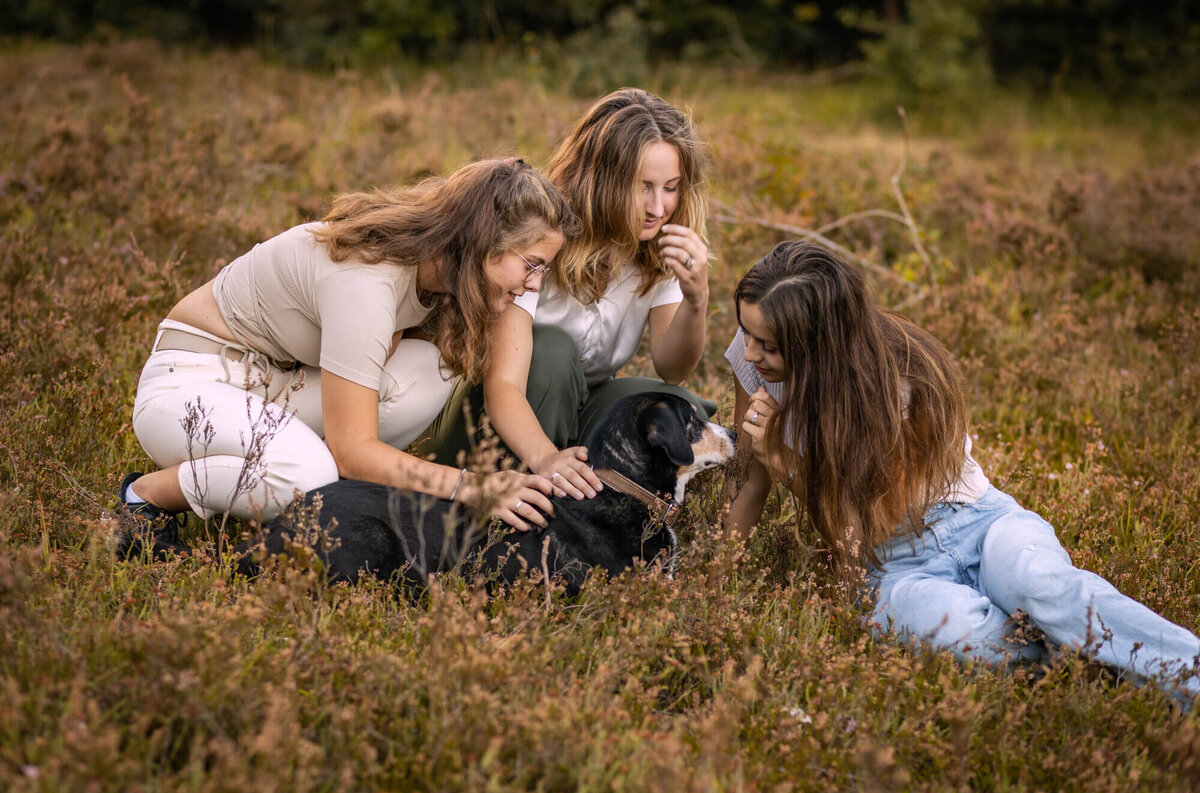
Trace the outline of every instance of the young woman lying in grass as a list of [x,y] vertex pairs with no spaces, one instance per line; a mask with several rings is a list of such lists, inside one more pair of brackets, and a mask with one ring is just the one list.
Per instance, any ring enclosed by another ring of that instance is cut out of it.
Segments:
[[828,550],[836,572],[849,575],[863,569],[874,600],[873,624],[904,637],[990,663],[1043,659],[1047,643],[1019,641],[1011,615],[1022,611],[1052,646],[1068,646],[1140,678],[1154,677],[1189,703],[1200,694],[1200,638],[1122,594],[1100,576],[1074,567],[1049,524],[992,486],[972,456],[961,376],[947,350],[930,334],[873,302],[860,271],[821,247],[787,241],[756,263],[739,283],[735,295],[739,329],[726,354],[736,376],[736,416],[740,417],[739,441],[750,448],[749,478],[731,502],[730,528],[744,537],[759,518],[772,483],[780,482],[794,494]]
[[340,195],[323,221],[298,226],[253,248],[178,303],[161,326],[140,380],[132,418],[137,438],[161,470],[127,476],[119,496],[134,520],[158,525],[158,543],[172,544],[176,513],[189,509],[206,518],[218,513],[271,518],[293,495],[347,477],[418,490],[469,503],[521,528],[545,521],[534,507],[548,511],[550,484],[540,477],[506,471],[479,477],[402,452],[429,425],[450,392],[449,372],[480,380],[493,358],[495,323],[504,308],[527,291],[535,291],[563,243],[577,232],[577,219],[552,183],[518,159],[475,162],[445,179],[430,179],[408,189]]

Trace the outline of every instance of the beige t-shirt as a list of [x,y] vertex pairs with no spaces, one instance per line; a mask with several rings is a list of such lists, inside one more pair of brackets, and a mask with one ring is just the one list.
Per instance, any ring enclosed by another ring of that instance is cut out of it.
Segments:
[[431,310],[418,301],[416,266],[389,263],[367,264],[352,258],[335,263],[324,244],[317,241],[310,232],[321,224],[303,224],[261,243],[223,268],[215,279],[214,294],[222,317],[239,340],[279,362],[300,361],[373,389],[379,389],[381,373],[396,331],[420,325]]
[[627,264],[597,303],[584,305],[564,290],[547,282],[540,293],[528,292],[515,302],[533,316],[535,325],[550,325],[560,328],[572,338],[579,354],[586,380],[589,386],[613,376],[634,356],[641,341],[652,308],[683,302],[683,293],[674,275],[657,283],[646,295],[639,295],[641,284],[640,271],[632,264]]

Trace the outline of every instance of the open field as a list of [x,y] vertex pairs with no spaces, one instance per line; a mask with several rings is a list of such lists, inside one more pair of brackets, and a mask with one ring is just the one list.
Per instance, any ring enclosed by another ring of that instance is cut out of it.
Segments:
[[[0,54],[0,766],[4,790],[1014,790],[1103,791],[1200,789],[1200,713],[1181,716],[1155,688],[1130,685],[1073,657],[1045,669],[1003,673],[874,642],[814,577],[812,540],[792,528],[793,505],[775,500],[748,549],[734,549],[719,538],[720,486],[715,476],[693,487],[679,574],[594,582],[573,602],[532,583],[489,602],[463,580],[448,578],[413,606],[381,586],[325,587],[300,563],[252,583],[232,578],[217,552],[166,564],[114,564],[100,541],[100,515],[122,474],[149,465],[128,424],[137,378],[157,324],[177,299],[256,242],[321,213],[332,193],[445,173],[475,157],[514,154],[540,165],[588,102],[520,71],[317,75],[269,66],[250,53],[193,54],[138,43],[66,47],[12,47]],[[1055,524],[1074,560],[1171,619],[1200,632],[1200,157],[1200,117],[1182,107],[1141,107],[1070,98],[982,97],[971,117],[908,118],[909,137],[868,87],[765,75],[665,71],[645,86],[690,109],[714,156],[713,282],[709,353],[688,385],[730,408],[733,388],[721,355],[736,325],[730,298],[738,277],[791,228],[821,232],[862,258],[881,297],[933,331],[961,358],[974,408],[977,457],[995,483]],[[215,548],[217,528],[192,520],[191,540]]]

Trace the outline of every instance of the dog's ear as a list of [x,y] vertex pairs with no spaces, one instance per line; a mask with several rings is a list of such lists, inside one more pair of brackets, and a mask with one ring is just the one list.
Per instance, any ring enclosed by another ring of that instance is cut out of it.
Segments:
[[658,403],[645,408],[639,422],[644,435],[651,446],[662,449],[673,464],[679,466],[692,464],[695,459],[694,453],[687,439],[685,425],[678,412],[666,404]]

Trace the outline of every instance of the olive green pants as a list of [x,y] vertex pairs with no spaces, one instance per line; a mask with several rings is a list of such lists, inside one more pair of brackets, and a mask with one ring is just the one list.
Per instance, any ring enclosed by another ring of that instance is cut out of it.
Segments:
[[[545,434],[560,449],[581,444],[611,406],[622,397],[634,393],[657,392],[677,394],[691,402],[702,416],[709,419],[716,411],[716,402],[701,398],[684,387],[668,385],[658,379],[642,377],[610,378],[588,387],[574,342],[566,333],[554,326],[535,326],[533,330],[533,348],[526,390],[526,397]],[[483,439],[484,398],[482,385],[471,385],[459,377],[444,408],[425,434],[429,439],[416,448],[419,453],[432,453],[437,461],[450,465],[459,464],[459,453],[469,454]]]

